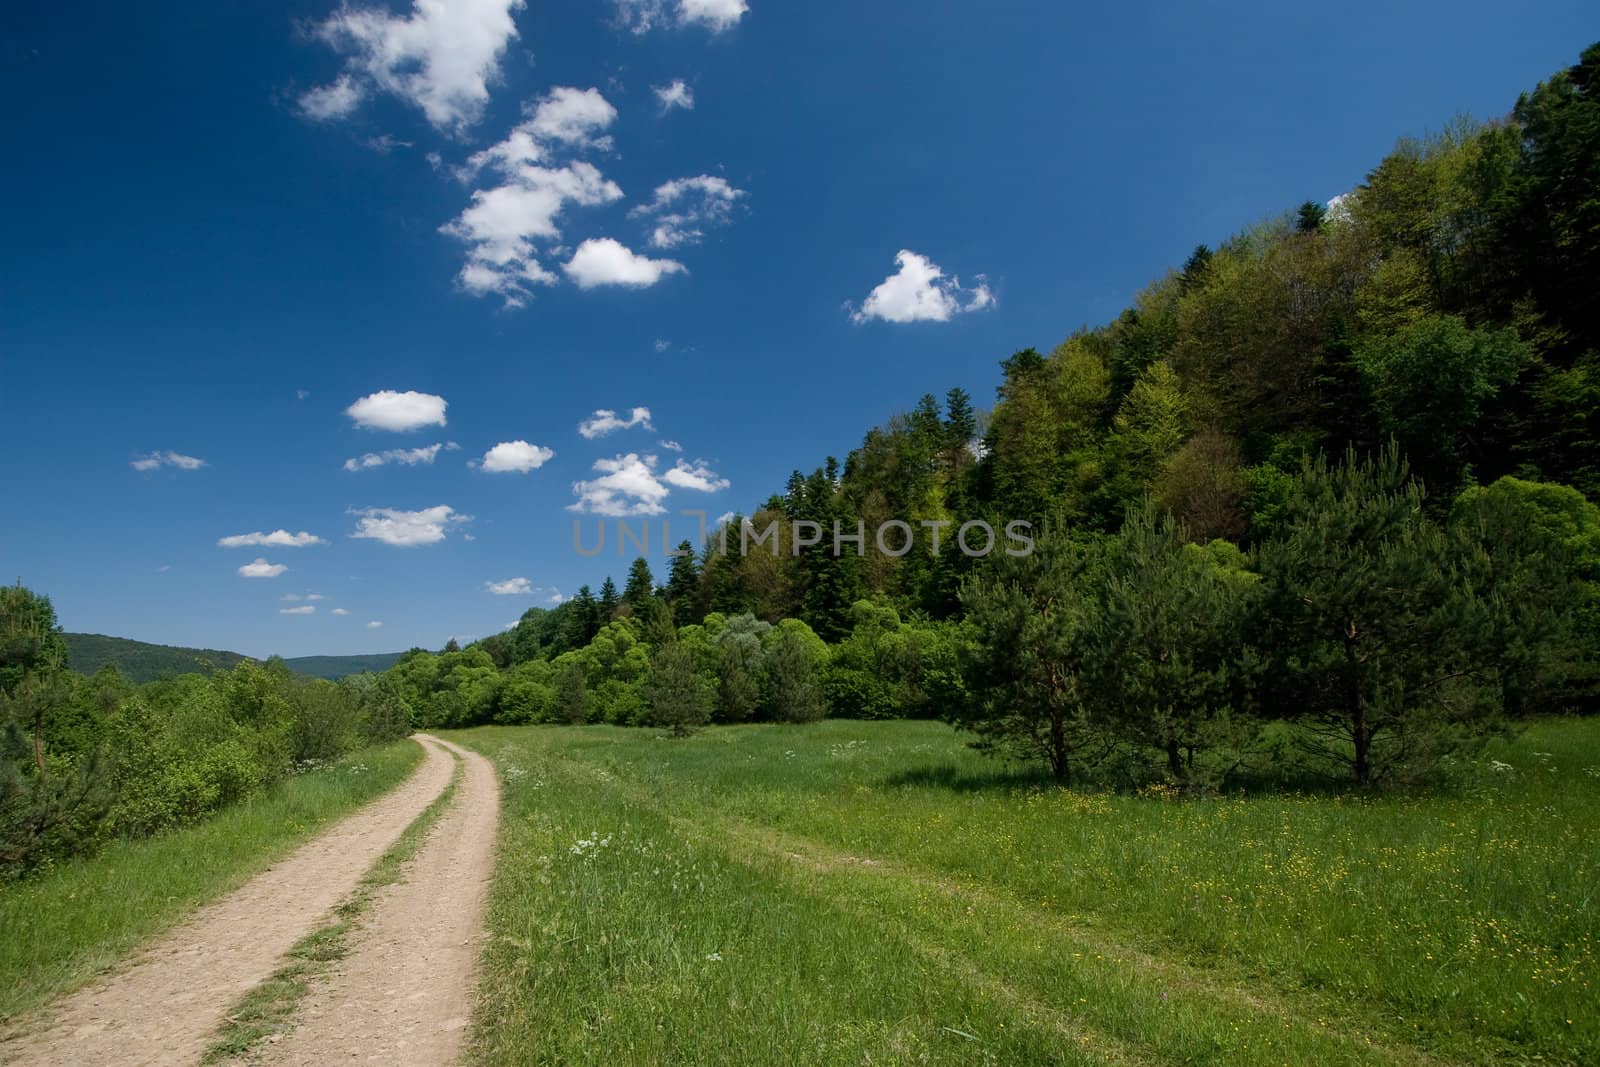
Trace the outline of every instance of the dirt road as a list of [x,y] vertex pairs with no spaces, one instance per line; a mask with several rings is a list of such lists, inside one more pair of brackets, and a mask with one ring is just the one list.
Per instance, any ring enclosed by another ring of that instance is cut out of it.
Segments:
[[488,885],[493,868],[498,818],[498,782],[491,763],[475,753],[441,741],[464,761],[464,773],[452,803],[428,837],[403,880],[380,891],[349,952],[328,981],[318,983],[297,1010],[295,1028],[253,1060],[265,1064],[314,1065],[359,1062],[435,1067],[453,1062],[460,1051],[470,1019]]
[[322,1063],[362,1057],[350,1042],[362,1033],[365,1052],[383,1062],[445,1063],[457,1052],[469,1011],[485,887],[492,868],[498,797],[493,771],[483,758],[422,734],[417,737],[428,755],[410,779],[157,939],[112,972],[57,1000],[0,1040],[0,1063],[169,1065],[199,1063],[227,1012],[246,993],[277,970],[292,945],[322,924],[415,818],[448,786],[459,753],[466,771],[451,806],[436,825],[403,882],[385,890],[356,935],[353,950],[327,989],[318,989],[302,1008],[305,1036],[290,1034],[272,1054],[287,1062]]

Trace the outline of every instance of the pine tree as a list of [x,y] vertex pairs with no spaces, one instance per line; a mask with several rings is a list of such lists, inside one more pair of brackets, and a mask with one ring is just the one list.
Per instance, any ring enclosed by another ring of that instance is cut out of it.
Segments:
[[666,598],[676,617],[688,622],[698,621],[705,615],[700,600],[700,571],[695,558],[691,542],[685,539],[677,547],[678,554],[672,558],[666,590]]
[[671,727],[674,737],[686,737],[707,722],[710,716],[711,698],[710,685],[697,673],[693,652],[682,644],[672,643],[659,647],[652,659],[648,691],[651,713],[655,722]]
[[612,620],[620,603],[619,595],[613,579],[608,575],[602,584],[599,597],[599,614],[602,624]]
[[555,699],[556,711],[566,722],[579,725],[587,723],[590,718],[591,701],[584,673],[579,663],[572,662],[565,665],[558,676]]
[[1480,665],[1473,654],[1479,617],[1445,535],[1424,513],[1422,491],[1393,447],[1374,460],[1360,460],[1351,452],[1338,467],[1321,458],[1306,466],[1291,488],[1278,534],[1258,553],[1265,607],[1257,638],[1270,661],[1263,696],[1270,706],[1294,711],[1313,754],[1343,768],[1358,786],[1415,777],[1492,726]]
[[655,585],[653,575],[647,562],[643,557],[639,557],[631,564],[622,596],[622,603],[630,607],[636,616],[642,615],[655,595]]

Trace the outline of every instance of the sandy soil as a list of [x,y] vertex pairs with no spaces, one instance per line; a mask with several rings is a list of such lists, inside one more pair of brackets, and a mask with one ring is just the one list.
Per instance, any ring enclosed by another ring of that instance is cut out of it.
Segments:
[[127,1065],[192,1064],[199,1062],[227,1011],[248,991],[277,970],[285,953],[301,938],[325,922],[336,905],[354,891],[365,871],[394,844],[406,827],[448,786],[455,763],[438,740],[418,735],[428,754],[419,769],[396,789],[374,801],[219,900],[207,905],[103,976],[49,1004],[0,1039],[0,1062],[11,1064]]
[[295,1026],[282,1039],[251,1058],[253,1063],[296,1065],[363,1063],[433,1067],[455,1062],[467,1037],[481,948],[488,884],[493,871],[498,820],[498,782],[491,763],[476,753],[440,741],[464,760],[464,774],[450,806],[437,822],[402,880],[381,890],[355,935],[350,952],[327,979],[318,982],[297,1009]]

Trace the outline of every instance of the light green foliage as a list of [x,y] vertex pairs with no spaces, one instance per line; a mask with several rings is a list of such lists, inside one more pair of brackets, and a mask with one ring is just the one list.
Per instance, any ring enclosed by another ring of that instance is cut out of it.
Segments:
[[1145,487],[1150,487],[1185,439],[1188,405],[1177,376],[1166,362],[1156,362],[1143,372],[1119,408],[1114,421],[1115,428],[1114,447],[1120,463],[1129,476]]

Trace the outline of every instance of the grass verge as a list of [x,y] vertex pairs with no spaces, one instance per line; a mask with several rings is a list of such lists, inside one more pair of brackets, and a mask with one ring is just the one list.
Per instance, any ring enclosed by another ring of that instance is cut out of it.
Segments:
[[394,845],[372,865],[349,898],[338,906],[333,920],[302,938],[289,952],[289,963],[248,993],[230,1013],[205,1057],[204,1063],[215,1063],[242,1056],[263,1039],[286,1030],[299,1003],[314,982],[348,952],[351,933],[382,887],[401,881],[405,866],[415,855],[450,802],[462,776],[462,761],[452,753],[455,764],[454,775],[444,791],[408,825]]
[[420,764],[423,753],[417,742],[403,741],[358,752],[326,769],[294,777],[195,826],[145,839],[117,842],[92,857],[68,863],[0,890],[0,1022],[6,1022],[106,970],[137,946],[190,914],[195,908],[230,891],[320,831],[400,783]]

